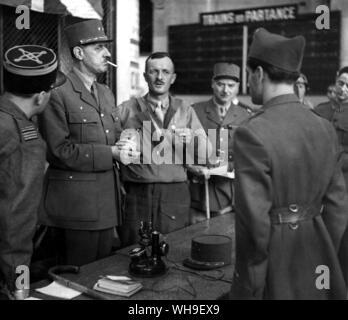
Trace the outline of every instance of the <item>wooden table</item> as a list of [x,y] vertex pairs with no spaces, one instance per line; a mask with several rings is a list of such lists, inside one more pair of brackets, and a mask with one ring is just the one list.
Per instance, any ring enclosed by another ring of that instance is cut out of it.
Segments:
[[[117,300],[125,299],[140,300],[160,300],[164,299],[189,300],[193,299],[204,300],[213,300],[218,298],[230,290],[231,282],[234,269],[235,254],[234,245],[234,214],[229,213],[195,224],[183,229],[165,235],[165,240],[169,245],[169,253],[167,257],[163,259],[169,269],[165,275],[153,278],[136,278],[143,283],[143,289],[129,298],[125,298],[120,296],[108,295],[111,298]],[[232,259],[232,264],[219,269],[207,271],[198,271],[184,267],[182,263],[184,259],[190,256],[191,250],[191,239],[196,236],[205,234],[212,234],[227,235],[231,237],[233,242]],[[67,274],[61,275],[65,278],[86,286],[91,289],[101,275],[125,275],[129,276],[128,269],[130,261],[127,253],[136,246],[132,246],[117,251],[114,255],[81,267],[80,274]],[[44,299],[49,299],[51,298],[36,292],[32,291],[33,296]],[[33,285],[33,288],[41,287],[49,283],[44,281]],[[89,299],[86,295],[81,295],[75,299]]]

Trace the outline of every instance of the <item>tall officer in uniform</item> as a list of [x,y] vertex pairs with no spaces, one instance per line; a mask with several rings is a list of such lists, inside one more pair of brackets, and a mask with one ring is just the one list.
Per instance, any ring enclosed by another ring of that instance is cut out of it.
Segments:
[[340,146],[341,145],[343,152],[343,164],[342,168],[347,186],[348,186],[348,66],[340,69],[338,72],[335,85],[336,99],[336,103],[332,101],[325,102],[318,105],[315,110],[318,114],[332,123],[335,128],[337,135]]
[[248,80],[253,103],[263,105],[259,112],[236,130],[234,144],[236,176],[236,266],[231,292],[232,299],[346,299],[347,292],[337,255],[348,218],[348,200],[339,157],[340,152],[335,132],[331,124],[308,109],[303,108],[292,88],[299,74],[306,40],[301,36],[290,38],[271,33],[261,28],[255,32],[248,57]]
[[[335,129],[342,152],[342,169],[344,176],[346,185],[348,190],[348,66],[345,66],[338,71],[335,85],[336,99],[318,105],[315,110],[319,115],[331,122]],[[340,251],[340,258],[346,282],[348,285],[348,230],[347,230],[344,237],[344,241],[342,243],[342,247]]]
[[[240,75],[240,67],[231,63],[218,63],[214,65],[214,71],[211,85],[213,92],[213,96],[210,100],[194,104],[193,107],[207,135],[209,129],[216,130],[216,141],[211,141],[216,147],[218,153],[221,152],[221,157],[228,159],[228,168],[230,172],[234,169],[233,158],[233,137],[236,128],[252,114],[252,109],[238,100],[237,96],[239,91]],[[233,181],[227,178],[218,176],[211,176],[209,182],[209,196],[210,210],[213,215],[226,213],[232,211],[233,193]],[[206,211],[205,202],[201,200],[204,193],[204,185],[201,176],[207,173],[206,167],[198,166],[191,166],[189,170],[193,173],[190,185],[192,214],[191,219],[192,223],[206,215],[201,214]],[[223,140],[223,130],[227,130],[228,134],[226,144]]]
[[108,39],[104,32],[101,21],[97,20],[87,20],[66,27],[65,32],[73,58],[73,69],[67,76],[67,81],[63,86],[53,91],[48,107],[40,119],[40,125],[43,136],[47,142],[49,167],[46,173],[40,222],[44,225],[57,228],[64,238],[62,259],[64,263],[78,265],[82,265],[103,258],[111,253],[115,226],[119,224],[121,211],[118,172],[115,159],[119,159],[119,149],[115,145],[116,137],[121,130],[116,110],[114,95],[107,86],[96,82],[96,75],[107,71],[107,63],[110,53],[104,44],[113,40]]
[[65,77],[61,74],[57,75],[58,65],[56,55],[51,49],[45,47],[33,45],[18,45],[6,51],[4,61],[4,80],[5,92],[0,98],[0,289],[11,299],[21,299],[28,295],[28,290],[22,291],[15,286],[16,280],[16,267],[21,266],[29,267],[33,249],[32,243],[37,221],[37,212],[40,201],[44,174],[46,145],[32,120],[33,116],[43,111],[50,97],[51,90],[65,81]]
[[[199,138],[198,150],[202,150],[200,159],[205,160],[205,150],[207,143],[206,135],[193,109],[185,102],[170,95],[169,91],[176,78],[173,62],[168,54],[164,52],[155,52],[148,57],[145,63],[145,71],[144,76],[150,91],[143,97],[130,99],[119,106],[123,129],[135,129],[144,133],[143,140],[147,131],[144,123],[151,123],[150,138],[159,135],[161,139],[151,139],[142,150],[143,159],[141,163],[121,167],[122,177],[126,188],[125,222],[121,231],[121,241],[123,245],[128,245],[139,241],[138,232],[141,220],[147,222],[152,221],[154,229],[162,233],[167,233],[189,225],[190,194],[188,185],[186,170],[177,148],[183,149],[183,144],[187,146],[194,143],[195,137]],[[179,155],[175,159],[171,157],[164,164],[161,158],[170,155]],[[160,146],[165,147],[160,151],[155,149]],[[148,152],[152,153],[151,158],[147,156]]]

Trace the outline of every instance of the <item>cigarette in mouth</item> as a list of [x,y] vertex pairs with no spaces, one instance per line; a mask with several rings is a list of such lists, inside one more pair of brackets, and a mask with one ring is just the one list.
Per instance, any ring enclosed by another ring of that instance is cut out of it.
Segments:
[[117,66],[117,65],[107,60],[106,62],[112,66],[116,68]]

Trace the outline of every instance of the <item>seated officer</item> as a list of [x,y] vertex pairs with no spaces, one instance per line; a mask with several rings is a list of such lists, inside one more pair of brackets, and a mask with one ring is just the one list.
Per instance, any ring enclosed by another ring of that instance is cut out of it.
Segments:
[[[214,73],[211,86],[213,91],[213,96],[210,100],[194,104],[193,107],[201,123],[207,134],[209,129],[216,129],[216,140],[211,142],[216,148],[218,155],[222,158],[228,160],[228,167],[229,171],[233,171],[233,150],[232,150],[234,130],[251,115],[252,111],[249,107],[239,101],[237,97],[239,89],[240,75],[240,69],[237,65],[230,63],[217,63],[214,67]],[[223,214],[232,211],[232,201],[233,191],[232,180],[225,177],[215,176],[211,176],[209,184],[209,196],[210,208],[212,215],[217,214]],[[204,193],[203,175],[207,173],[207,167],[195,166],[188,168],[193,175],[190,186],[191,196],[191,222],[193,223],[204,217],[203,213],[206,209],[205,202],[201,200]],[[228,131],[228,134],[223,134],[224,130]]]
[[16,287],[16,269],[20,266],[29,267],[33,249],[32,243],[37,221],[37,211],[41,195],[45,164],[46,146],[32,120],[33,116],[43,111],[50,97],[51,89],[63,83],[66,78],[61,74],[57,75],[57,61],[56,54],[50,49],[41,46],[31,45],[24,45],[14,47],[6,51],[4,61],[4,80],[5,92],[0,98],[0,251],[0,290],[8,299],[21,299],[28,295],[28,288]]

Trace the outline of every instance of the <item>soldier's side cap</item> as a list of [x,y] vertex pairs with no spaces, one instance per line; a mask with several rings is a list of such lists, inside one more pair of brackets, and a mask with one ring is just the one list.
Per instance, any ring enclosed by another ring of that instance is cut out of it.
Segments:
[[67,26],[64,30],[68,43],[69,47],[72,48],[79,45],[84,45],[101,42],[110,42],[114,40],[108,38],[104,31],[104,29],[101,21],[96,19],[92,19],[80,22]]
[[58,63],[56,54],[52,49],[38,45],[19,45],[11,48],[6,51],[4,57],[4,84],[7,91],[26,94],[37,93],[43,91],[48,91],[63,84],[66,80],[65,75],[58,70]]
[[228,265],[231,263],[232,251],[232,240],[230,237],[223,235],[199,235],[201,236],[194,237],[191,241],[191,257],[186,258],[183,262],[184,266],[194,269],[201,270],[209,270],[214,269]]
[[305,38],[302,36],[297,36],[292,38],[288,38],[277,34],[271,33],[264,28],[260,28],[255,31],[252,43],[249,51],[248,58],[254,58],[269,64],[285,71],[292,72],[300,72],[302,63],[305,45]]
[[234,80],[239,82],[240,76],[240,67],[232,63],[219,62],[221,63],[217,63],[214,65],[213,78],[215,80],[225,78],[233,79]]

